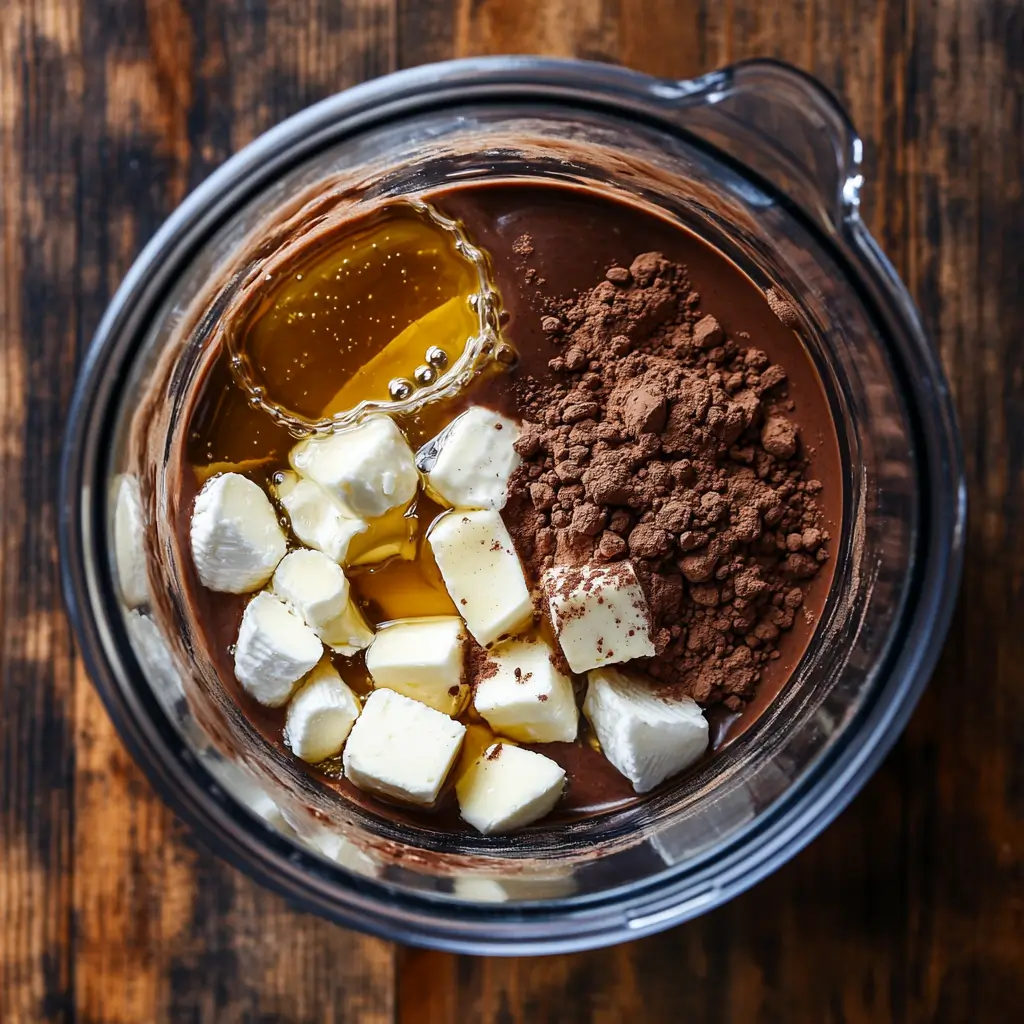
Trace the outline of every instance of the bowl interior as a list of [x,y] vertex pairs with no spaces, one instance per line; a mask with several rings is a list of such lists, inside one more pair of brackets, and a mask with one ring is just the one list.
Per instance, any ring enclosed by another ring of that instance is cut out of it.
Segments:
[[[196,788],[205,813],[226,815],[250,856],[288,862],[330,899],[351,900],[364,883],[393,900],[407,898],[471,906],[585,905],[624,888],[651,886],[667,875],[714,881],[743,868],[743,839],[756,830],[771,830],[782,810],[843,745],[851,744],[879,698],[880,678],[910,592],[920,520],[917,448],[897,369],[862,289],[820,237],[774,194],[692,139],[640,121],[568,106],[511,101],[444,108],[375,126],[302,160],[257,194],[225,206],[216,231],[188,255],[188,264],[154,308],[134,352],[113,414],[107,476],[108,575],[114,590],[123,594],[129,581],[118,577],[117,492],[126,485],[137,489],[146,525],[137,535],[153,566],[146,601],[124,604],[112,625],[123,686],[132,689],[141,716],[159,721],[153,742],[167,745],[163,770]],[[828,603],[811,643],[791,681],[754,726],[697,770],[638,806],[553,829],[539,826],[512,837],[453,836],[394,822],[341,801],[262,740],[224,692],[197,636],[182,590],[168,469],[176,456],[186,395],[210,355],[216,317],[240,286],[284,240],[282,209],[294,224],[316,215],[315,200],[330,188],[351,208],[453,182],[497,177],[549,179],[586,185],[652,205],[692,229],[738,264],[758,285],[780,289],[799,310],[805,343],[822,381],[837,424],[844,472],[843,533]]]

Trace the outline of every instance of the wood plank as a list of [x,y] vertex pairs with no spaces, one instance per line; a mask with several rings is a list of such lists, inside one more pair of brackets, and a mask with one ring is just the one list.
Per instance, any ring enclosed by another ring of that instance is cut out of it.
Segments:
[[[916,295],[950,373],[964,428],[973,511],[964,595],[941,666],[906,736],[850,810],[795,861],[731,905],[661,936],[594,953],[538,960],[473,959],[407,951],[401,964],[400,1021],[500,1020],[504,1022],[662,1020],[796,1022],[1010,1019],[1024,994],[1021,966],[1022,787],[1017,734],[1024,711],[1024,640],[1014,627],[1024,576],[1024,479],[1024,367],[1020,205],[1024,168],[1021,11],[994,4],[789,0],[683,4],[662,0],[606,6],[597,0],[536,5],[516,0],[458,3],[458,53],[516,51],[586,54],[598,23],[609,57],[660,75],[685,77],[749,56],[774,55],[808,68],[838,92],[864,136],[870,174],[865,191],[865,217]],[[964,680],[978,681],[984,694],[964,693]]]
[[315,99],[393,66],[393,11],[387,1],[350,2],[340,14],[333,4],[151,2],[147,4],[40,2],[5,7],[2,20],[3,302],[0,317],[0,623],[0,1021],[325,1020],[391,1021],[392,947],[297,913],[204,850],[197,850],[133,765],[74,657],[59,602],[54,531],[56,464],[79,338],[87,336],[134,255],[188,189],[253,135]]
[[454,47],[455,20],[452,0],[397,0],[396,29],[396,65],[401,68],[413,67],[420,64],[448,59],[452,56]]
[[73,378],[77,323],[75,298],[77,149],[73,126],[81,111],[81,83],[77,64],[78,28],[73,9],[19,0],[5,5],[0,24],[0,230],[3,236],[0,303],[0,736],[0,1021],[55,1021],[67,1016],[72,968],[70,943],[73,775],[72,715],[73,663],[69,630],[61,612],[56,547],[56,477],[64,409]]
[[1024,714],[1024,645],[1018,612],[1024,571],[1024,378],[1021,197],[1024,174],[1024,113],[1020,85],[1024,61],[1021,11],[992,2],[968,7],[949,2],[915,7],[907,71],[908,134],[907,139],[908,279],[947,367],[960,414],[971,502],[966,571],[958,614],[939,669],[906,738],[907,835],[915,870],[908,878],[909,925],[906,940],[909,989],[918,1015],[944,1021],[1012,1018],[1024,992],[1020,938],[1024,892],[1024,790],[1019,736]]

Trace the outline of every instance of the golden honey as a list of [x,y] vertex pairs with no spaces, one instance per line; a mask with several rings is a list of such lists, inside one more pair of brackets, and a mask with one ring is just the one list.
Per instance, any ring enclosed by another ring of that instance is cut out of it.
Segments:
[[363,400],[389,400],[388,382],[411,376],[432,344],[455,354],[477,330],[478,319],[471,300],[481,289],[477,266],[458,251],[458,238],[412,205],[394,204],[383,208],[351,231],[342,241],[328,241],[279,276],[269,275],[267,292],[239,326],[234,348],[246,363],[251,383],[263,389],[275,405],[310,421],[351,408]]

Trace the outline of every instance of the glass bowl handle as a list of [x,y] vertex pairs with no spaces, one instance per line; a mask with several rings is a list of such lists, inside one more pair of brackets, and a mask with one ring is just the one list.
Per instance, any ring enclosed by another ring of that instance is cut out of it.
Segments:
[[742,62],[695,79],[678,81],[660,80],[652,89],[658,102],[673,110],[673,118],[678,124],[766,178],[831,232],[839,232],[859,215],[863,144],[843,107],[826,87],[803,71],[777,60],[758,59]]

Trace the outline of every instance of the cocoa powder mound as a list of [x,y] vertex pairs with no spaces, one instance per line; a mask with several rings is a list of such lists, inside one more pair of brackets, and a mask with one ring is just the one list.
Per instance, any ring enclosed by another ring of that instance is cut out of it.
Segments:
[[534,585],[549,566],[632,561],[650,603],[656,656],[640,666],[664,688],[689,695],[705,706],[721,703],[737,711],[754,696],[764,663],[778,657],[778,643],[804,601],[804,586],[828,557],[829,534],[820,528],[819,482],[805,478],[808,464],[786,392],[787,373],[744,335],[729,338],[714,315],[703,312],[684,268],[653,252],[638,255],[629,267],[612,267],[592,290],[544,309],[541,327],[552,346],[553,385],[528,377],[517,382],[516,397],[524,422],[517,448],[524,461],[513,478],[504,517]]

